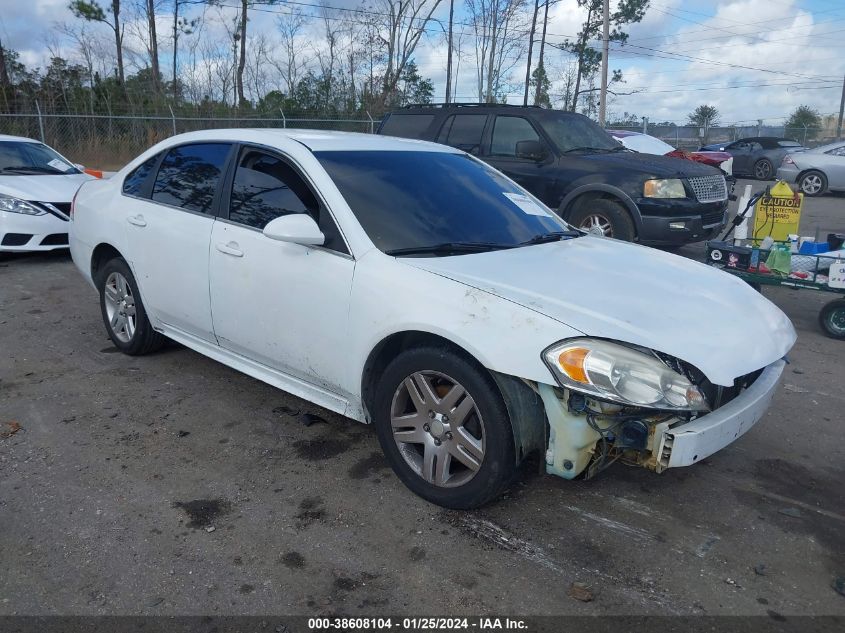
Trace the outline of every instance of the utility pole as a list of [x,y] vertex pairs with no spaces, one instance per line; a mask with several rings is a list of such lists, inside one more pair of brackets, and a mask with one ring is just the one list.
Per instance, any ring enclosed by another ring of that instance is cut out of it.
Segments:
[[602,36],[603,44],[603,49],[601,71],[601,85],[599,115],[599,124],[604,127],[606,119],[607,89],[608,81],[609,32],[609,0],[603,0],[603,32]]
[[447,66],[446,91],[445,96],[445,101],[448,105],[451,101],[452,61],[453,37],[453,24],[454,0],[450,0],[450,6],[448,32],[448,43]]
[[843,86],[841,99],[840,104],[839,114],[837,128],[837,138],[842,139],[843,118],[843,114],[845,111],[845,77],[843,80]]
[[524,97],[523,106],[528,106],[528,101],[529,89],[531,70],[531,65],[534,39],[536,28],[536,24],[539,8],[539,4],[540,0],[534,0],[534,8],[532,21],[530,30],[529,41],[527,65],[526,72],[524,90]]

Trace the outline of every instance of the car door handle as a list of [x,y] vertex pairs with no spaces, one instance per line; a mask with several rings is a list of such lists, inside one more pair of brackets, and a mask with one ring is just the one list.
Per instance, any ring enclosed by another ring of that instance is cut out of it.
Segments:
[[225,254],[236,257],[243,257],[244,254],[242,250],[240,250],[237,243],[231,240],[228,244],[221,243],[217,243],[216,246],[217,250]]
[[147,225],[143,215],[139,215],[133,216],[128,216],[127,219],[128,222],[136,226],[143,227]]

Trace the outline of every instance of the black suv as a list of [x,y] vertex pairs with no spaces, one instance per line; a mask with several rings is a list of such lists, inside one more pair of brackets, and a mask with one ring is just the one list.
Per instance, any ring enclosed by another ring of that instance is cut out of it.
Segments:
[[719,169],[688,160],[638,153],[626,149],[589,118],[578,114],[536,107],[466,104],[408,106],[385,116],[379,127],[378,134],[433,141],[453,146],[476,156],[495,167],[526,188],[573,225],[619,239],[655,245],[676,245],[710,239],[725,226],[729,192],[724,175]]

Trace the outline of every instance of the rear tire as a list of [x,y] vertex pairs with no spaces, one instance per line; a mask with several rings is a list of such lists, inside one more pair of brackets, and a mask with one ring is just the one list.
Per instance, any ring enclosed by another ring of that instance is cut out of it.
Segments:
[[845,340],[845,299],[837,299],[826,304],[822,309],[819,315],[819,322],[821,327],[827,336],[841,340]]
[[813,170],[802,174],[798,181],[798,185],[801,192],[810,197],[820,196],[826,191],[828,184],[826,176],[821,171]]
[[512,427],[502,396],[490,376],[469,359],[446,347],[425,347],[404,351],[385,368],[376,390],[374,408],[374,425],[382,450],[395,473],[410,490],[432,503],[452,509],[470,509],[483,505],[500,495],[512,480],[517,469]]
[[759,180],[766,181],[771,180],[774,170],[772,163],[769,160],[764,158],[755,162],[753,169],[755,178]]
[[627,209],[620,203],[614,200],[604,199],[596,199],[582,202],[578,205],[576,210],[569,214],[568,221],[575,226],[590,233],[599,234],[616,239],[630,242],[634,241],[636,234],[633,220]]
[[117,257],[107,262],[99,272],[97,283],[100,294],[100,302],[101,312],[106,329],[114,345],[122,352],[129,355],[144,355],[160,349],[166,341],[165,337],[153,329],[145,310],[137,285],[131,270],[124,259]]

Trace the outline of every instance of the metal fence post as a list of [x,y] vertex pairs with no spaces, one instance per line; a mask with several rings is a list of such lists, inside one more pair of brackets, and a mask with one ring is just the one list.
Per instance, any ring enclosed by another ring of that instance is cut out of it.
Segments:
[[808,130],[806,123],[803,124],[804,128],[804,131],[802,145],[806,147]]
[[283,128],[286,128],[286,118],[282,108],[281,107],[279,108],[281,115],[283,124]]
[[40,107],[38,100],[35,100],[35,104],[36,106],[39,125],[40,135],[40,139],[42,143],[46,143],[45,138],[44,126],[43,119]]
[[369,112],[367,110],[366,113],[369,120],[370,126],[370,133],[374,135],[374,121]]
[[174,113],[170,104],[168,104],[168,108],[170,112],[171,116],[173,134],[176,135],[177,133],[176,121]]
[[648,117],[643,117],[643,129],[642,127],[643,134],[647,134],[648,132]]

